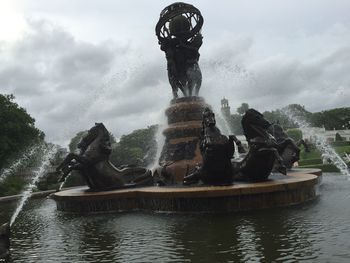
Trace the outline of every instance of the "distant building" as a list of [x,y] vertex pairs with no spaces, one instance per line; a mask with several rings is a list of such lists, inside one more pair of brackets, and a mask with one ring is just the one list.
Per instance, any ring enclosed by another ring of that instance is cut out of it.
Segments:
[[231,109],[229,105],[229,101],[224,97],[221,101],[221,117],[223,118],[230,133],[236,135],[242,135],[243,133],[241,125],[241,120],[242,116],[238,114],[233,114],[231,113]]
[[230,118],[231,114],[230,108],[228,100],[224,97],[221,101],[221,112],[224,118],[225,117],[227,121]]

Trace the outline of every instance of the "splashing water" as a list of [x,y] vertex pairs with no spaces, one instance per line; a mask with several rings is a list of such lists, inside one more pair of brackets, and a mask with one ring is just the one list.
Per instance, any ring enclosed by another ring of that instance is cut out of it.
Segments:
[[[225,126],[223,130],[227,130],[228,132],[228,134],[224,134],[228,136],[228,135],[232,135],[234,134],[233,130],[231,126],[228,122],[224,115],[220,112],[219,113],[220,118],[223,120],[224,127]],[[234,149],[235,147],[234,154],[234,158],[239,158],[240,156],[238,152],[238,148],[236,144],[234,142]]]
[[217,120],[216,126],[219,128],[222,133],[222,134],[227,135],[233,134],[228,122],[227,121],[225,117],[221,112],[214,112],[215,114],[215,116],[219,116],[219,118],[216,118]]
[[40,148],[40,144],[35,144],[37,145],[34,145],[25,151],[24,152],[21,157],[11,164],[9,168],[3,169],[2,173],[0,175],[0,182],[1,182],[7,178],[10,174],[16,173],[18,169],[22,166],[22,164],[29,160],[38,150]]
[[63,182],[61,182],[58,188],[58,191],[61,191],[66,181],[65,179]]
[[164,129],[168,126],[166,119],[165,120],[165,115],[162,113],[159,119],[158,129],[154,136],[155,142],[156,140],[157,148],[156,155],[155,155],[153,163],[151,163],[148,167],[152,172],[152,174],[157,167],[158,167],[159,163],[159,159],[162,153],[163,148],[165,143],[165,137],[163,134]]
[[287,115],[288,119],[289,118],[297,124],[302,131],[306,136],[311,136],[315,138],[315,144],[318,150],[322,152],[324,155],[329,157],[329,158],[335,166],[339,169],[341,173],[350,177],[350,173],[347,165],[343,160],[336,152],[327,142],[326,138],[322,135],[315,133],[315,132],[307,121],[302,118],[303,117],[298,116],[290,110],[287,109],[282,111]]
[[[10,227],[14,223],[18,215],[29,198],[31,196],[33,189],[38,181],[45,173],[46,169],[50,163],[50,159],[52,159],[56,153],[58,149],[58,147],[54,145],[47,147],[44,149],[44,153],[42,157],[42,163],[41,165],[35,173],[34,177],[32,179],[31,183],[27,186],[25,191],[22,193],[22,197],[19,202],[15,211],[11,218],[10,223]],[[39,147],[44,147],[44,145],[40,145]]]

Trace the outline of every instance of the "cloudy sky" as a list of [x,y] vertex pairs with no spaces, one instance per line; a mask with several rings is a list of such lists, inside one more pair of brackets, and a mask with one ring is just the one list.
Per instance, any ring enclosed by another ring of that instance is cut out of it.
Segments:
[[[45,132],[49,141],[65,144],[76,132],[89,128],[96,122],[104,122],[108,129],[118,137],[135,129],[158,123],[163,117],[163,112],[171,98],[171,89],[167,80],[165,56],[159,49],[154,30],[160,11],[173,1],[61,0],[0,0],[0,93],[16,95],[16,101],[36,119],[36,125]],[[243,101],[261,111],[275,109],[291,103],[303,104],[309,111],[318,111],[331,108],[350,106],[350,0],[308,0],[304,1],[270,0],[233,0],[222,1],[203,0],[190,2],[200,9],[205,19],[202,33],[204,37],[200,61],[203,77],[203,83],[200,93],[214,108],[219,109],[222,96],[229,99],[231,108],[236,109]]]

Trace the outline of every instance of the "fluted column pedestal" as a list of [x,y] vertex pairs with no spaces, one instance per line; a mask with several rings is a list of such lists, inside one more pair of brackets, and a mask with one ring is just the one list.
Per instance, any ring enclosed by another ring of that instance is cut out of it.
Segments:
[[202,163],[202,158],[199,147],[199,138],[202,127],[202,114],[205,108],[211,106],[207,105],[202,97],[185,97],[172,100],[171,105],[165,111],[168,121],[168,127],[163,132],[165,138],[165,142],[160,159],[160,164],[166,166],[166,172],[167,176],[166,180],[170,183],[182,183],[183,177],[197,165]]

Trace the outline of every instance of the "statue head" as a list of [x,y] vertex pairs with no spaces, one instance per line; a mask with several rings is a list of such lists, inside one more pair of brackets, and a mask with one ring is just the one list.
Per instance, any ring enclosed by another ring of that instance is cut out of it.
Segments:
[[258,137],[269,138],[267,131],[267,129],[272,125],[269,121],[264,118],[263,114],[262,114],[254,109],[248,109],[242,118],[241,122],[244,134],[246,137],[248,141],[253,138]]
[[191,28],[190,23],[186,17],[182,15],[177,15],[179,16],[176,16],[170,21],[169,26],[170,34],[176,37],[178,37],[180,38],[185,35],[189,35],[187,34],[189,33]]
[[97,137],[100,133],[105,139],[109,139],[109,133],[107,129],[105,127],[103,123],[95,123],[95,125],[87,131],[86,135],[84,136],[78,144],[77,146],[83,153],[87,148]]
[[216,124],[215,115],[212,110],[208,107],[207,106],[204,110],[203,114],[202,121],[204,127],[214,127]]
[[269,121],[264,118],[263,114],[254,109],[248,109],[244,115],[242,119],[242,124],[243,126],[243,122],[247,122],[250,124],[252,124],[262,128],[267,129],[271,124]]

